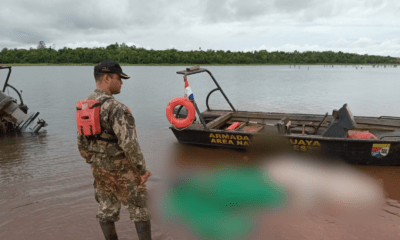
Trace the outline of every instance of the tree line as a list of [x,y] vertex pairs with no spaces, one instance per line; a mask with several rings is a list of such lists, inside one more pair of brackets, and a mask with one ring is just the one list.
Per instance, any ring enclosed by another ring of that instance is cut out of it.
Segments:
[[36,49],[11,49],[3,48],[0,53],[0,64],[8,64],[12,63],[27,64],[35,64],[39,63],[50,64],[95,64],[107,59],[113,60],[123,64],[225,64],[400,64],[400,59],[387,56],[361,55],[353,53],[348,53],[328,51],[319,52],[311,51],[300,52],[296,51],[292,52],[274,51],[270,52],[266,50],[243,52],[235,52],[219,50],[211,50],[179,51],[175,49],[159,50],[147,49],[115,43],[106,47],[84,48],[79,48],[73,49],[65,47],[61,49],[57,50],[50,48],[46,48],[44,44]]

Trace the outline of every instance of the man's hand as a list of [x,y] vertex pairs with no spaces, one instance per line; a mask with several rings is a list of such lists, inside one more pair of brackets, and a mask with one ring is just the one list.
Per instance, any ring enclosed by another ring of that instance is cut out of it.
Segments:
[[144,185],[147,181],[148,179],[152,174],[151,172],[147,171],[146,172],[146,173],[142,175],[141,176],[141,180],[140,185]]

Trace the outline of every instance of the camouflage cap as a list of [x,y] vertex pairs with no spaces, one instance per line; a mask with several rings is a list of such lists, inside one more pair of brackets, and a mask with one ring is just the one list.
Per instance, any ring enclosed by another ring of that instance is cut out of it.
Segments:
[[122,68],[121,67],[117,62],[109,60],[104,60],[94,67],[94,72],[105,73],[114,73],[118,74],[121,78],[126,79],[130,78],[131,77],[122,72]]

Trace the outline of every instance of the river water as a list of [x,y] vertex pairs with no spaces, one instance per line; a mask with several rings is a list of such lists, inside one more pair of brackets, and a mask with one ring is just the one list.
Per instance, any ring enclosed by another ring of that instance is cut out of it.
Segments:
[[[0,138],[0,239],[102,239],[102,234],[95,217],[97,206],[94,197],[90,167],[79,155],[76,144],[75,103],[87,97],[94,89],[93,66],[25,66],[12,68],[10,84],[22,91],[22,96],[30,111],[40,111],[39,118],[43,118],[49,125],[37,134],[7,135]],[[400,82],[399,77],[400,69],[391,66],[375,68],[371,66],[292,66],[206,66],[216,78],[235,108],[242,110],[323,114],[339,108],[346,102],[355,116],[400,116],[399,97]],[[136,122],[139,141],[149,169],[154,174],[147,184],[156,209],[162,196],[161,192],[172,173],[189,170],[204,162],[227,161],[231,158],[242,157],[244,153],[233,150],[212,149],[178,144],[169,127],[165,114],[166,105],[172,98],[183,96],[184,88],[182,76],[175,73],[187,66],[124,66],[123,71],[132,77],[123,83],[121,93],[115,97],[130,107]],[[352,166],[358,170],[381,182],[387,194],[387,205],[383,207],[374,228],[353,230],[348,225],[335,224],[334,229],[326,227],[326,218],[309,218],[308,232],[286,235],[285,230],[281,230],[281,239],[290,239],[295,236],[303,236],[295,239],[347,239],[378,239],[381,235],[388,239],[398,239],[400,235],[400,189],[400,167]],[[187,77],[201,111],[205,109],[205,97],[215,86],[206,73]],[[120,239],[137,239],[134,228],[125,209],[121,209],[121,220],[116,224]],[[154,239],[179,239],[155,220],[152,226]],[[228,105],[217,92],[210,97],[210,108],[230,109]],[[7,70],[1,70],[0,79],[5,79]],[[17,97],[10,89],[10,95]],[[326,238],[319,238],[321,233]]]

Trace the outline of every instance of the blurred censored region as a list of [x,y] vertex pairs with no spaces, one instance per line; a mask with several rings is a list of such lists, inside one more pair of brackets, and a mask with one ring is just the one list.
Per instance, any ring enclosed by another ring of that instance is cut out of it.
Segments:
[[265,209],[281,207],[287,203],[286,195],[283,189],[279,187],[263,172],[259,169],[237,169],[232,168],[228,169],[222,169],[206,173],[196,175],[175,183],[173,187],[166,197],[166,216],[178,218],[186,222],[197,234],[206,239],[242,239],[252,229],[253,225],[255,211]]
[[274,219],[283,218],[293,220],[312,210],[315,214],[326,214],[338,217],[351,222],[364,221],[378,210],[384,202],[384,195],[381,187],[377,182],[358,171],[354,167],[343,163],[338,160],[325,157],[321,153],[297,155],[292,149],[287,140],[273,134],[258,137],[248,151],[241,151],[199,147],[179,144],[170,158],[171,166],[169,179],[161,205],[164,220],[170,224],[176,224],[192,234],[191,238],[208,239],[264,239],[268,234],[268,226],[272,226],[286,228],[285,221],[273,223]]

